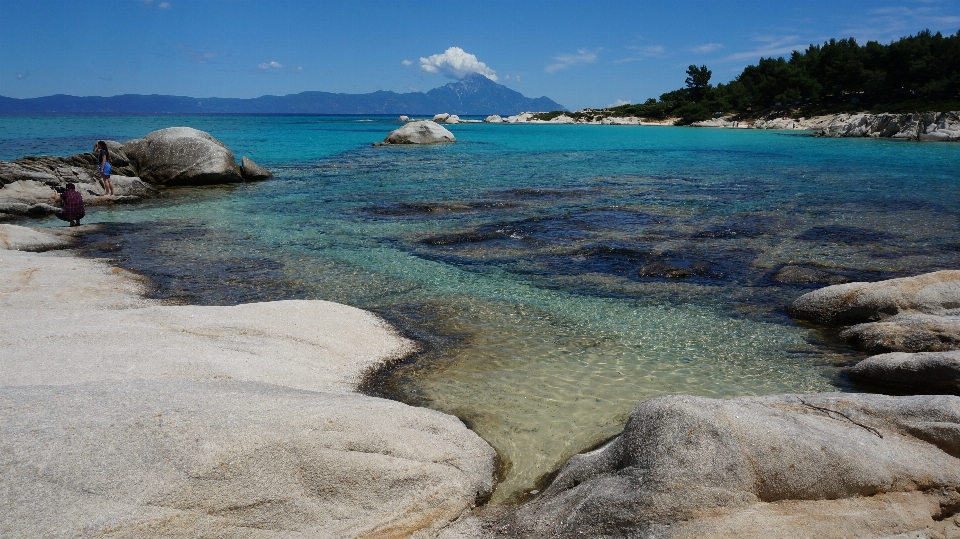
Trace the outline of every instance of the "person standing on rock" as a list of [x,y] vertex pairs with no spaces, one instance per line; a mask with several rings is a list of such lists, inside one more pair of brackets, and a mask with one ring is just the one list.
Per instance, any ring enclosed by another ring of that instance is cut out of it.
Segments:
[[94,153],[96,157],[98,165],[98,169],[101,174],[104,190],[104,196],[114,196],[114,190],[110,176],[112,168],[109,161],[109,154],[105,140],[98,140],[95,146]]
[[54,200],[63,207],[55,213],[56,217],[65,221],[69,221],[71,227],[80,225],[80,221],[85,215],[85,211],[83,201],[80,192],[76,190],[74,184],[68,182],[65,189],[61,191],[57,190],[54,194]]

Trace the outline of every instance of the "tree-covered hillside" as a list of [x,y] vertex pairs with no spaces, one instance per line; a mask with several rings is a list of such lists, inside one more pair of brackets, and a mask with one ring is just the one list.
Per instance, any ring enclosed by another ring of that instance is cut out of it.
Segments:
[[960,110],[960,33],[947,36],[927,30],[885,45],[872,40],[861,46],[852,38],[832,40],[821,45],[812,45],[804,51],[794,51],[789,58],[761,58],[757,64],[746,67],[740,75],[727,84],[710,85],[711,71],[705,66],[689,66],[685,87],[641,103],[608,109],[612,115],[651,118],[679,117],[685,123],[707,119],[718,114],[736,114],[746,117],[756,117],[773,113],[800,115],[852,111],[901,112],[924,110]]

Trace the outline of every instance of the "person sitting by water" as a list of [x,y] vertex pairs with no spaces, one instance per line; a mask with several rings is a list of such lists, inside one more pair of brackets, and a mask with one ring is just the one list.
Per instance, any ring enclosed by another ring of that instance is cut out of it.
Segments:
[[101,174],[102,181],[104,189],[104,196],[114,196],[114,190],[111,179],[111,165],[109,161],[109,154],[105,140],[99,140],[96,144],[94,150],[98,165],[98,170]]
[[65,221],[69,221],[71,227],[80,225],[80,221],[85,215],[85,211],[81,193],[75,189],[75,185],[67,182],[65,190],[55,190],[54,197],[55,202],[60,203],[62,208],[55,213],[57,218]]

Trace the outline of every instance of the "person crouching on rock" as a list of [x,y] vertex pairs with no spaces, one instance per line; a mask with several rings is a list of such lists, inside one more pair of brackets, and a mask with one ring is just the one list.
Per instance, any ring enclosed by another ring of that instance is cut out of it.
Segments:
[[55,213],[56,217],[65,221],[69,221],[71,227],[80,225],[80,221],[85,215],[85,210],[81,194],[75,188],[74,184],[68,182],[65,189],[62,190],[55,188],[54,198],[55,202],[60,203],[62,208]]
[[109,155],[106,142],[102,140],[98,140],[95,146],[94,153],[96,157],[98,165],[98,169],[101,174],[104,190],[104,196],[114,196],[114,190],[110,176],[112,167],[109,161]]

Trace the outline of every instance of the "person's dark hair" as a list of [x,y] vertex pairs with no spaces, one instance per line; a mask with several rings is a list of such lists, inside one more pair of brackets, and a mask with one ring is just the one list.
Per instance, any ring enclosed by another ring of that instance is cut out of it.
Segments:
[[71,190],[75,189],[75,185],[72,183],[67,183],[65,187],[67,188],[65,189],[71,189]]

